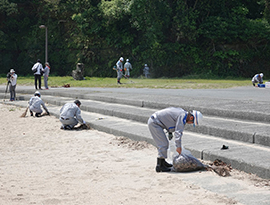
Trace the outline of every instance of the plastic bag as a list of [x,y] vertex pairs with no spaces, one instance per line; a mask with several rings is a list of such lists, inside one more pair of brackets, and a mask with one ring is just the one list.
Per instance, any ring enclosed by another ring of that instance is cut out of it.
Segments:
[[182,149],[182,153],[179,155],[174,157],[173,162],[173,171],[178,172],[185,172],[201,170],[206,169],[205,165],[203,164],[196,158],[187,150],[183,148]]

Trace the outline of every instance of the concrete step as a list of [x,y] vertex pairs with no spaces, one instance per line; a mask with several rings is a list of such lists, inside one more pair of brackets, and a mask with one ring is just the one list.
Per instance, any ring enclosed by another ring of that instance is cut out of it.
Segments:
[[[270,146],[270,123],[257,122],[244,120],[224,118],[214,116],[210,116],[204,115],[204,120],[202,125],[195,128],[191,126],[186,126],[187,131],[199,133],[209,135],[216,137],[250,143],[254,144],[258,144],[266,146]],[[88,100],[83,98],[79,100],[82,102],[81,109],[90,112],[98,113],[110,116],[113,116],[121,118],[135,121],[147,124],[148,118],[158,109],[154,109],[146,107],[141,107],[137,105],[118,104],[115,102],[105,102],[93,100]],[[67,102],[73,102],[75,98],[65,97],[58,97],[47,95],[43,95],[42,98],[44,101],[54,105],[62,106]],[[18,98],[22,100],[29,100],[32,95],[18,95]]]
[[[135,106],[140,107],[145,107],[157,110],[172,106],[175,107],[181,107],[186,110],[200,110],[205,115],[231,119],[236,119],[260,122],[270,122],[270,94],[269,89],[239,89],[229,90],[224,89],[220,90],[182,90],[150,89],[137,89],[89,88],[53,88],[49,90],[40,90],[42,96],[47,95],[61,97],[69,97],[75,99],[85,99],[104,102]],[[28,85],[16,88],[18,94],[28,94],[32,95],[35,91],[32,86],[30,89]],[[0,96],[4,97],[4,86],[0,87],[3,90]],[[7,95],[8,98],[9,93]]]
[[[190,150],[195,157],[205,160],[215,161],[215,159],[220,159],[232,165],[233,168],[258,175],[260,177],[270,179],[270,160],[269,162],[270,155],[270,151],[269,147],[260,145],[241,142],[238,141],[220,138],[203,134],[199,134],[194,132],[184,131],[183,140],[183,144],[186,149]],[[92,128],[118,136],[124,136],[139,141],[146,141],[154,145],[155,144],[150,134],[146,123],[104,114],[82,110],[82,115],[84,119]],[[57,100],[57,103],[48,105],[50,113],[58,118],[60,113],[61,104],[66,99],[62,98]],[[9,102],[1,102],[8,104],[26,108],[27,104],[27,101],[22,101]],[[221,150],[222,145],[226,145],[230,148],[226,150]],[[44,101],[46,101],[50,98],[46,96],[46,100],[44,96]],[[74,101],[69,98],[66,98],[67,101]],[[59,130],[61,124],[59,120]],[[192,127],[192,125],[187,125],[187,127]]]

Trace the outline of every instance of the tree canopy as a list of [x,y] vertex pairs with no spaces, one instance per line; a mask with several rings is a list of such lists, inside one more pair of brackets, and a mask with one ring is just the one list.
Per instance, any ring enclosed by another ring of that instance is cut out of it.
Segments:
[[107,77],[116,76],[112,68],[120,57],[128,58],[133,66],[132,76],[138,76],[142,74],[142,70],[145,63],[149,65],[152,77],[181,77],[187,75],[203,74],[207,77],[215,76],[224,77],[232,76],[243,77],[250,77],[259,72],[263,72],[266,76],[270,75],[270,64],[267,57],[270,55],[269,0],[246,0],[242,1],[236,0],[185,0],[181,1],[169,0],[84,0],[0,0],[0,59],[1,73],[7,73],[12,66],[21,75],[31,74],[31,66],[39,59],[45,64],[45,29],[41,29],[39,25],[46,25],[48,32],[48,60],[51,65],[51,72],[56,75],[70,75],[77,63],[84,63],[86,76]]

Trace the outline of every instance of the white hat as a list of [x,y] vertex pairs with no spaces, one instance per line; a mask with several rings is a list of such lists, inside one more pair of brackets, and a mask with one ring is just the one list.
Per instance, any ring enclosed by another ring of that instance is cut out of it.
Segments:
[[144,65],[147,66],[147,64]]
[[129,60],[130,59],[126,59],[127,63]]
[[38,96],[37,95],[41,96],[40,92],[38,91],[37,90],[34,94],[34,96]]
[[260,77],[262,78],[263,77],[263,73],[260,73]]
[[16,71],[14,69],[10,69],[10,73],[14,73]]
[[192,113],[192,114],[194,117],[194,121],[193,125],[194,127],[201,124],[203,117],[203,116],[200,111],[193,110]]
[[120,57],[120,61],[124,61],[124,58],[122,57]]

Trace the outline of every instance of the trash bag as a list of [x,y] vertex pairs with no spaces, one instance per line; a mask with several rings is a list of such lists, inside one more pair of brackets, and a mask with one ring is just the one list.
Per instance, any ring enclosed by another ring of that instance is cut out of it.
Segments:
[[183,148],[182,151],[183,152],[179,155],[174,157],[173,162],[173,170],[171,171],[180,172],[187,172],[201,170],[205,170],[206,168],[207,167],[203,164],[196,158],[187,150]]

